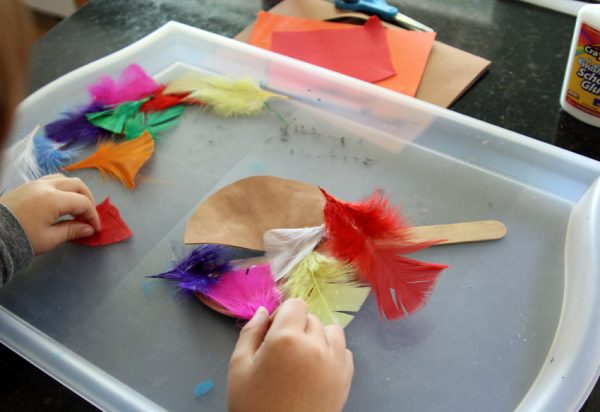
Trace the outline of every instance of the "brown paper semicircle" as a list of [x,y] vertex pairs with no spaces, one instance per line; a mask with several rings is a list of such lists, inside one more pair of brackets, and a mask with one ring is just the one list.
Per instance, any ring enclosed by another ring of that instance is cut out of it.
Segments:
[[212,243],[223,244],[257,250],[263,250],[262,236],[266,230],[277,228],[301,228],[321,225],[323,221],[324,198],[317,186],[292,180],[271,176],[251,176],[237,181],[222,188],[207,198],[194,212],[186,226],[184,238],[184,244]]

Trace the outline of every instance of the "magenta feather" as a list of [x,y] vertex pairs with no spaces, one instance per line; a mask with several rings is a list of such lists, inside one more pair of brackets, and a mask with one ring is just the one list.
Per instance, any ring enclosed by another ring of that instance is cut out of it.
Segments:
[[135,101],[149,96],[161,86],[145,73],[145,72],[138,64],[132,64],[125,68],[118,80],[115,80],[108,76],[103,76],[94,84],[88,86],[88,90],[92,96],[94,102],[106,105],[113,105],[128,101]]
[[264,306],[271,314],[281,302],[282,294],[278,289],[272,276],[269,263],[245,268],[238,269],[221,275],[219,282],[210,289],[206,294],[207,297],[220,304],[234,316],[241,319],[250,319],[259,307]]

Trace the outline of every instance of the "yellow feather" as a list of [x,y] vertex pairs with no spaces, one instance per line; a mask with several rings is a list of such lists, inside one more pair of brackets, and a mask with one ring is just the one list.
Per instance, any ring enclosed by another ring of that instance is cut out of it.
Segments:
[[253,79],[248,77],[237,79],[221,76],[213,76],[190,72],[178,78],[168,85],[163,93],[180,93],[189,92],[188,98],[200,100],[212,107],[216,114],[225,117],[230,117],[244,115],[253,115],[261,112],[267,100],[274,97],[287,99],[287,97],[266,91],[260,88]]
[[355,316],[343,312],[356,312],[361,308],[371,289],[356,282],[351,266],[316,252],[312,252],[306,258],[296,265],[282,286],[283,291],[287,298],[297,297],[306,301],[310,312],[318,317],[323,325],[337,324],[345,328]]

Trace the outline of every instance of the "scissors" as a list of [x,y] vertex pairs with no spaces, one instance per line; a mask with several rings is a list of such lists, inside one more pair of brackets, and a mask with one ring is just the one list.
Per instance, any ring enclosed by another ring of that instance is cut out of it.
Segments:
[[396,24],[407,29],[428,32],[433,32],[433,29],[399,12],[398,8],[395,7],[388,4],[386,0],[335,0],[335,6],[340,9],[349,10],[375,15],[386,21]]

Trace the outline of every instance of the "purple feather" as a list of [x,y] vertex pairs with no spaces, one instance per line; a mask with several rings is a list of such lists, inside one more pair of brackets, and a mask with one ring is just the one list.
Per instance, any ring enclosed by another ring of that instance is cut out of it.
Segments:
[[63,113],[64,117],[46,125],[45,128],[47,138],[65,145],[83,145],[96,143],[100,137],[104,136],[108,133],[100,128],[90,123],[85,116],[87,114],[105,110],[107,107],[98,103],[93,103],[77,111],[67,112]]
[[178,287],[185,290],[205,294],[216,284],[219,282],[220,275],[233,269],[231,262],[232,258],[232,251],[222,245],[210,244],[208,245],[201,245],[194,249],[173,268],[166,272],[146,277],[153,278],[158,278],[170,280],[176,282]]

